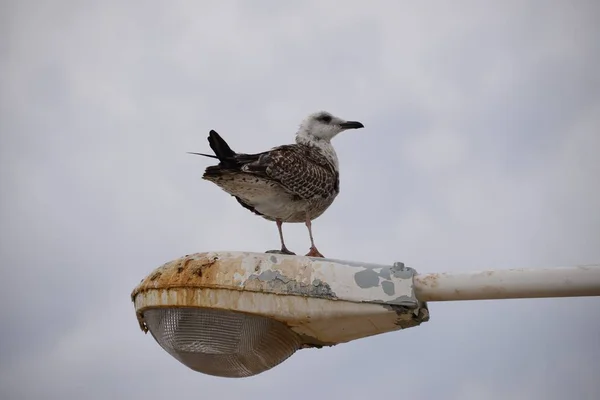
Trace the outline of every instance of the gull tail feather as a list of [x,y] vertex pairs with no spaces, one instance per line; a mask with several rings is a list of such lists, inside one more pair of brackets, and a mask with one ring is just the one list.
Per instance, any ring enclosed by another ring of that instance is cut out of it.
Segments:
[[209,133],[208,141],[211,148],[219,160],[224,163],[233,159],[237,154],[232,150],[224,139],[215,131],[211,130]]
[[214,130],[210,130],[209,134],[208,139],[209,144],[215,155],[208,154],[195,152],[186,152],[189,154],[198,155],[215,159],[218,159],[220,162],[219,166],[226,168],[231,167],[237,164],[235,160],[236,153],[232,150],[225,140]]
[[217,178],[240,168],[240,164],[237,158],[238,154],[232,150],[225,140],[214,130],[210,130],[208,138],[209,144],[215,155],[193,152],[187,152],[190,154],[203,156],[219,160],[219,164],[217,165],[207,167],[203,176],[204,179]]
[[201,153],[191,152],[187,152],[187,154],[198,155],[207,157],[211,158],[218,159],[218,157],[214,155],[207,154]]

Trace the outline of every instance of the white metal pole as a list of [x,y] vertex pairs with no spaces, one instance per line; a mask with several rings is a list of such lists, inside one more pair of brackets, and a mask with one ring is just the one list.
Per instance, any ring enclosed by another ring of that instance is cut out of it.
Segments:
[[421,274],[414,276],[414,287],[417,298],[423,301],[447,301],[525,298],[600,296],[600,265],[587,266],[533,269],[494,270],[474,272],[441,273]]

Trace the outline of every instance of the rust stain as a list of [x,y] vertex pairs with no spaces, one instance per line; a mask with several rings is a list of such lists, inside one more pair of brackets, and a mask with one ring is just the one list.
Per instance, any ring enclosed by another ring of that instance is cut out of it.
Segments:
[[144,333],[147,333],[149,329],[148,328],[144,320],[143,313],[141,312],[137,312],[136,315],[140,328]]
[[396,306],[394,310],[397,314],[397,318],[394,324],[402,329],[418,326],[422,323],[429,321],[429,312],[428,308],[427,303],[421,302],[418,308],[414,309],[410,309],[400,306]]
[[243,266],[244,256],[220,259],[215,253],[195,253],[177,259],[167,263],[158,268],[147,277],[141,281],[131,294],[132,301],[138,293],[151,289],[188,288],[230,288],[241,287],[247,271]]
[[507,289],[503,287],[487,285],[482,287],[481,290],[483,293],[498,294],[502,293],[507,291]]
[[[217,261],[217,259],[215,259],[210,261],[201,263],[200,265],[194,265],[192,269],[192,273],[198,275],[199,277],[203,277],[203,273],[204,271],[208,271],[210,267],[212,267]],[[187,259],[184,264],[184,268],[190,264],[191,259]]]
[[420,282],[425,286],[427,286],[433,288],[437,287],[439,283],[438,281],[439,279],[439,274],[435,273],[431,274],[427,274],[429,275],[419,277],[418,275],[416,276],[418,277]]
[[132,293],[132,299],[134,299],[136,294],[144,290],[160,288],[187,287],[213,287],[217,286],[217,274],[221,271],[228,269],[230,264],[234,264],[236,260],[232,260],[225,265],[215,256],[208,253],[195,253],[197,254],[188,255],[167,263],[158,268],[152,273],[138,284]]
[[161,271],[157,271],[153,273],[150,277],[150,281],[154,281],[159,278],[162,274],[162,272]]

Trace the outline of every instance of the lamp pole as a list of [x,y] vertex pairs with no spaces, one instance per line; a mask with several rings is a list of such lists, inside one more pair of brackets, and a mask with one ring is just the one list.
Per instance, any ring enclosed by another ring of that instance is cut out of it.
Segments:
[[193,370],[210,375],[229,377],[243,377],[259,374],[278,365],[300,349],[336,345],[371,336],[418,326],[430,319],[428,302],[441,301],[593,296],[600,296],[600,264],[584,266],[531,269],[502,269],[472,272],[419,273],[399,262],[389,265],[350,261],[261,253],[221,251],[197,253],[180,257],[157,268],[137,285],[131,296],[142,332],[149,332],[169,354]]
[[600,265],[589,265],[585,266],[532,269],[523,269],[493,270],[473,272],[457,272],[418,274],[413,278],[414,289],[417,298],[422,301],[443,301],[536,298],[563,297],[600,296]]

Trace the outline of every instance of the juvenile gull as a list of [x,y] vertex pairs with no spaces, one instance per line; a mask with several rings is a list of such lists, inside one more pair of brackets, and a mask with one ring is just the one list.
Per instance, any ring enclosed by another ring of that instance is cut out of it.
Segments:
[[214,183],[226,192],[235,197],[242,206],[265,219],[276,222],[281,244],[281,250],[271,250],[267,252],[295,255],[285,245],[282,230],[282,223],[305,223],[308,229],[311,245],[308,256],[323,257],[315,245],[310,222],[323,214],[339,193],[339,167],[337,155],[331,143],[331,139],[344,130],[363,128],[363,124],[356,121],[346,121],[322,111],[309,115],[301,124],[296,134],[296,143],[275,147],[268,151],[255,154],[235,153],[216,131],[211,130],[207,139],[216,156],[199,153],[190,153],[219,159],[219,165],[206,167],[203,178]]

